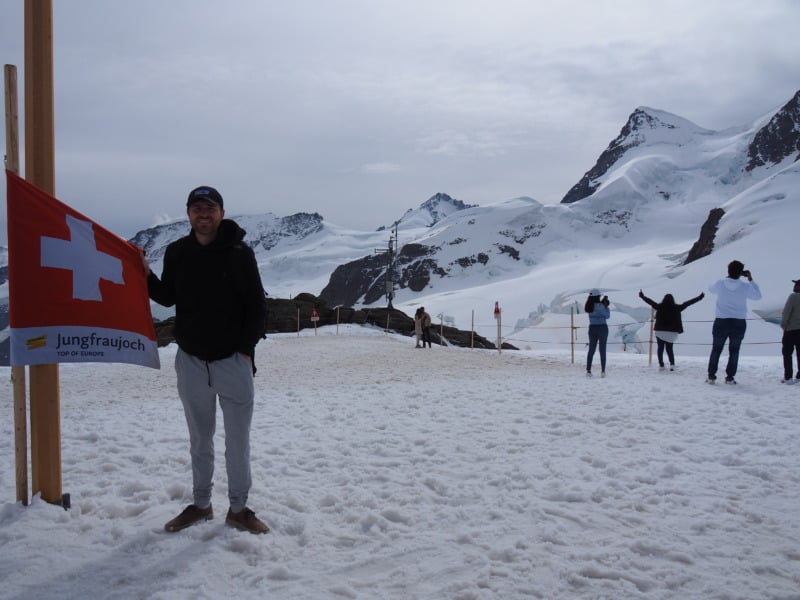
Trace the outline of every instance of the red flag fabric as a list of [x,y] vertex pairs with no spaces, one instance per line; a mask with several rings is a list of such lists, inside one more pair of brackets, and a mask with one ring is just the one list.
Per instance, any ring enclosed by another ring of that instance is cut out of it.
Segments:
[[67,362],[125,362],[156,368],[160,366],[144,268],[137,248],[6,169],[7,192],[9,303],[11,365],[49,364]]

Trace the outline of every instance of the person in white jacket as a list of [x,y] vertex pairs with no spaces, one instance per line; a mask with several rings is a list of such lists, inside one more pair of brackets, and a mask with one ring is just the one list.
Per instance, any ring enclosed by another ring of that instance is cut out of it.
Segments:
[[728,264],[728,276],[718,280],[709,286],[708,291],[717,296],[715,319],[712,330],[713,343],[708,365],[708,377],[706,381],[711,384],[715,383],[719,360],[726,341],[730,342],[728,348],[729,355],[726,370],[725,384],[736,384],[735,377],[738,367],[739,350],[746,331],[747,299],[758,300],[762,297],[759,286],[754,282],[750,271],[744,269],[744,264],[737,259]]
[[[782,314],[781,326],[783,330],[782,345],[782,352],[784,368],[784,384],[800,383],[800,279],[792,281],[794,285],[793,291],[787,299]],[[796,352],[797,358],[797,368],[796,375],[793,379],[793,356]]]

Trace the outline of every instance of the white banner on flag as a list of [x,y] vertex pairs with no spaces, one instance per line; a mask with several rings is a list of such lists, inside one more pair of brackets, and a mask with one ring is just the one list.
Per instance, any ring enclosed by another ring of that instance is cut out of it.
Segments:
[[109,362],[130,363],[159,368],[159,359],[157,348],[150,339],[134,332],[94,327],[68,326],[52,326],[15,329],[11,341],[11,364],[49,364],[71,362]]

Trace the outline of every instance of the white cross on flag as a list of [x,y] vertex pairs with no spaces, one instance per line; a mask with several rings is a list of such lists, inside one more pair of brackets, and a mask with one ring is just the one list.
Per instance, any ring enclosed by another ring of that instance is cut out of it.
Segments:
[[65,362],[125,362],[156,368],[160,366],[144,268],[137,248],[11,172],[6,170],[7,183],[9,302],[11,365],[51,364]]

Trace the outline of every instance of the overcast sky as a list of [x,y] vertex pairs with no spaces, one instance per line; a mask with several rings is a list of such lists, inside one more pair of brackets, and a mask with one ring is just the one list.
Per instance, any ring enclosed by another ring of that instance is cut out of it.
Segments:
[[[523,195],[556,204],[590,167],[639,105],[670,111],[711,130],[743,125],[784,104],[800,87],[800,3],[793,0],[573,0],[569,2],[534,0],[230,0],[54,1],[54,33],[57,197],[125,238],[162,221],[183,216],[188,190],[204,183],[217,187],[225,198],[227,214],[318,212],[334,223],[368,231],[389,223],[434,194],[442,191],[468,203],[487,204]],[[0,61],[19,67],[21,134],[24,138],[24,0],[2,0],[0,7]],[[5,209],[5,184],[0,193]]]

